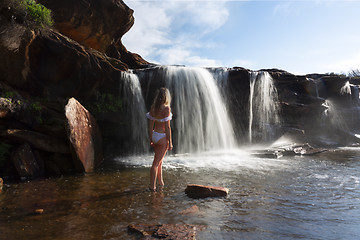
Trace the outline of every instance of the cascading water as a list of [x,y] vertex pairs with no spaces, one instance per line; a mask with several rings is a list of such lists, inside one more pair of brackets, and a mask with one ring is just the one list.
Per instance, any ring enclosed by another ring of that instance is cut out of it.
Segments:
[[[347,97],[347,103],[345,108],[343,107],[338,107],[337,112],[341,112],[341,117],[338,117],[343,121],[347,127],[347,129],[355,129],[360,130],[358,126],[358,123],[360,119],[360,107],[359,90],[359,86],[354,84],[351,84],[348,80],[340,90],[340,94],[342,95],[346,95]],[[338,120],[334,120],[334,118],[339,118],[337,117],[339,116],[332,116],[332,122],[336,121],[340,121]],[[332,109],[330,107],[329,111],[330,113]]]
[[138,77],[130,71],[126,72],[122,72],[121,75],[122,80],[120,87],[120,92],[121,90],[124,97],[124,106],[126,116],[130,123],[131,127],[131,134],[130,139],[126,139],[131,147],[130,152],[135,153],[133,154],[147,152],[148,146],[147,121],[144,117],[146,113],[145,105]]
[[268,72],[264,72],[250,72],[250,84],[249,107],[249,142],[252,143],[255,135],[265,141],[270,140],[273,134],[274,126],[278,125],[280,122],[277,91],[273,83],[272,78]]
[[173,99],[172,105],[174,116],[174,123],[176,131],[173,135],[173,139],[177,146],[178,152],[196,152],[216,149],[231,148],[235,146],[235,142],[233,130],[223,99],[212,75],[206,69],[200,68],[190,68],[169,66],[163,68],[166,87],[171,91]]

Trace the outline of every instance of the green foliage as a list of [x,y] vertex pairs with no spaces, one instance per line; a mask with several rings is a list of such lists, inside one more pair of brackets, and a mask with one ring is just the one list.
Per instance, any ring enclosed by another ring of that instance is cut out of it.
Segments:
[[98,98],[98,100],[95,104],[95,110],[100,113],[109,112],[116,112],[122,110],[123,105],[122,103],[122,99],[119,97],[117,97],[110,93],[103,93],[105,94],[101,94]]
[[51,10],[48,9],[44,6],[35,2],[34,0],[22,0],[22,1],[25,5],[27,11],[30,16],[31,16],[32,20],[38,23],[42,26],[46,25],[47,26],[51,26],[54,24],[53,20],[51,16]]
[[[12,15],[13,19],[22,19],[26,25],[36,28],[50,26],[54,24],[51,14],[51,10],[33,0],[1,0],[4,7],[4,9],[8,9]],[[0,6],[1,8],[1,3]]]

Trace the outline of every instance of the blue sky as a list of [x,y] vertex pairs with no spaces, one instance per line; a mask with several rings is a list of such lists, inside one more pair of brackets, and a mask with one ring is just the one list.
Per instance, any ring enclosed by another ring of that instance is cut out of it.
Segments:
[[339,73],[346,73],[351,70],[360,69],[360,1],[344,0],[340,1],[328,0],[258,1],[254,0],[238,1],[214,0],[210,1],[170,0],[123,0],[127,5],[134,10],[135,24],[122,38],[124,44],[128,50],[139,54],[145,59],[151,62],[166,65],[176,64],[189,66],[212,67],[232,67],[237,66],[256,70],[266,68],[275,68],[282,69],[295,74],[324,73],[332,72]]

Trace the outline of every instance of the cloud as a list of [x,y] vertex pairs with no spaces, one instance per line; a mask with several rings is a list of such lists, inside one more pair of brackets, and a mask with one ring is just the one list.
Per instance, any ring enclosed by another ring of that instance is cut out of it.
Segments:
[[294,2],[282,2],[278,4],[274,7],[273,11],[273,15],[281,14],[287,16],[289,16],[290,15],[293,8]]
[[136,9],[135,16],[135,23],[128,33],[125,34],[122,40],[127,49],[134,52],[139,53],[144,57],[150,56],[157,50],[156,46],[170,44],[171,41],[167,33],[169,30],[171,19],[167,14],[164,9],[158,8],[148,3],[143,3],[136,1],[133,2],[131,7]]
[[228,19],[229,13],[225,1],[126,1],[125,3],[134,10],[135,23],[128,33],[123,36],[123,42],[128,50],[139,54],[147,60],[151,62],[163,64],[183,64],[191,66],[198,66],[201,64],[208,66],[213,66],[217,64],[216,60],[206,58],[195,53],[202,49],[216,47],[216,45],[205,38],[206,35],[222,27]]
[[191,51],[181,47],[174,47],[167,49],[163,49],[159,51],[160,57],[161,55],[160,60],[162,64],[171,65],[182,65],[198,67],[213,67],[220,66],[218,62],[212,59],[210,59],[198,56],[197,55],[192,53]]
[[332,72],[339,73],[348,72],[352,70],[356,70],[359,69],[360,71],[360,52],[357,52],[350,57],[348,58],[338,59],[332,62],[320,65],[319,68],[320,68],[325,72]]

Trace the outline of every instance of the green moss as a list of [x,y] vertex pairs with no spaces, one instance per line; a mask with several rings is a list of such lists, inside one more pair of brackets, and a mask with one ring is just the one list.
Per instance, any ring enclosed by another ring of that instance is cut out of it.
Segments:
[[101,94],[98,98],[97,102],[95,104],[95,110],[100,113],[109,112],[116,112],[121,111],[123,106],[122,99],[119,97],[112,95],[114,94],[108,93],[104,93],[106,94]]

